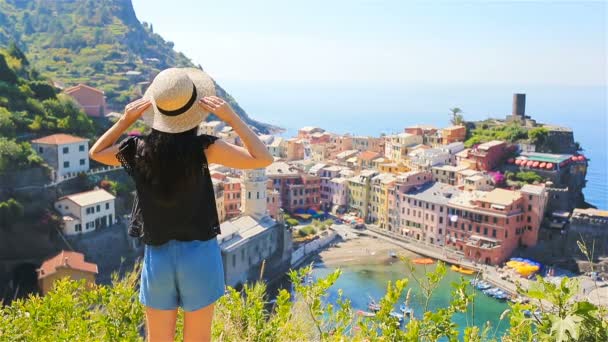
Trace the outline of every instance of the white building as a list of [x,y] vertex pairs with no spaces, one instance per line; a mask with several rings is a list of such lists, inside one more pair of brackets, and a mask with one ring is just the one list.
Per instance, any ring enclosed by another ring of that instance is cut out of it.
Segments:
[[412,170],[423,171],[430,171],[432,167],[440,165],[450,165],[450,155],[448,152],[441,149],[432,148],[430,149],[418,149],[408,154],[409,159],[407,164]]
[[56,181],[78,174],[80,172],[85,172],[89,170],[88,139],[78,137],[66,134],[55,134],[37,139],[31,141],[33,149],[38,153],[53,170],[53,174],[51,178]]
[[[268,181],[264,169],[244,170],[241,187],[242,215],[238,217],[222,222],[220,228],[222,233],[217,237],[222,253],[225,281],[228,286],[236,287],[254,279],[258,279],[262,261],[266,260],[272,264],[272,256],[280,249],[279,258],[290,261],[291,253],[291,232],[280,225],[267,214],[267,187]],[[274,271],[267,268],[266,273]]]
[[73,194],[59,198],[54,205],[57,211],[63,215],[63,230],[66,235],[72,235],[84,233],[92,231],[98,228],[109,226],[114,224],[116,219],[115,212],[115,197],[104,189],[96,189],[89,191]]
[[440,149],[450,154],[450,165],[456,165],[456,154],[464,150],[466,148],[465,147],[463,142],[456,142],[446,145],[442,145],[438,147]]
[[266,195],[268,179],[264,168],[260,169],[244,170],[242,179],[241,192],[241,206],[243,215],[250,216],[256,220],[260,220],[267,215],[267,202]]

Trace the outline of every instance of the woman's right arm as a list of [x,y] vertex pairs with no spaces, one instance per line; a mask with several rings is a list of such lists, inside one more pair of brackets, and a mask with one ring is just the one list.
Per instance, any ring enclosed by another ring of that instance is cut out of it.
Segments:
[[229,143],[219,139],[205,150],[206,158],[209,163],[215,163],[234,168],[245,169],[263,168],[271,164],[274,160],[264,144],[257,136],[232,109],[228,103],[218,97],[213,96],[203,98],[198,104],[206,110],[215,114],[222,120],[232,127],[239,136],[246,148],[240,147]]

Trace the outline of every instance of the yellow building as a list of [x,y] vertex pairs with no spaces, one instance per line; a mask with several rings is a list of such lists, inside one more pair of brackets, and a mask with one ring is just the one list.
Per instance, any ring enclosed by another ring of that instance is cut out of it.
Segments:
[[350,209],[357,211],[359,217],[363,218],[367,218],[368,212],[370,189],[371,178],[378,174],[377,172],[372,170],[364,170],[358,175],[348,179],[348,185],[349,205]]
[[54,257],[43,262],[41,266],[38,270],[38,283],[40,290],[43,295],[47,294],[53,288],[54,282],[65,277],[75,280],[86,279],[87,286],[91,286],[95,284],[95,278],[98,271],[97,264],[86,262],[82,253],[67,251],[63,251]]
[[389,195],[390,191],[393,191],[393,186],[396,179],[394,175],[389,173],[382,173],[373,177],[370,182],[369,213],[369,221],[376,224],[381,228],[385,228],[388,226],[389,216],[389,206],[392,207],[389,202]]
[[382,173],[386,173],[397,174],[406,172],[410,171],[410,168],[409,168],[405,165],[401,163],[390,162],[392,163],[387,163],[379,164],[378,167],[378,171]]

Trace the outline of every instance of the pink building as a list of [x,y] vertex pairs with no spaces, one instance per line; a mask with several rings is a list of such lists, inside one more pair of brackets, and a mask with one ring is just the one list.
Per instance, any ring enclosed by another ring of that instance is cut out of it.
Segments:
[[227,177],[224,180],[224,201],[226,220],[239,216],[241,213],[241,181],[239,178]]
[[[320,178],[320,204],[322,209],[327,210],[331,210],[335,203],[333,203],[332,198],[333,194],[332,190],[334,190],[331,183],[332,179],[340,177],[340,173],[343,169],[343,167],[332,165],[321,167],[316,173]],[[346,205],[344,203],[339,205]]]
[[105,110],[106,106],[104,92],[96,88],[82,84],[77,85],[69,88],[66,88],[63,92],[66,94],[71,96],[82,108],[87,115],[94,117],[103,117],[105,114]]
[[458,195],[460,191],[455,187],[443,183],[433,182],[428,182],[426,184],[412,188],[406,193],[401,195],[399,199],[398,216],[398,225],[400,233],[418,240],[441,246],[445,245],[445,240],[448,217],[448,203],[451,198]]
[[537,243],[539,225],[542,219],[547,196],[543,187],[529,187],[521,191],[513,191],[502,189],[495,189],[489,192],[482,192],[476,191],[463,193],[449,202],[449,214],[447,242],[450,247],[463,252],[466,258],[476,262],[497,265],[507,260],[518,246],[533,246]]

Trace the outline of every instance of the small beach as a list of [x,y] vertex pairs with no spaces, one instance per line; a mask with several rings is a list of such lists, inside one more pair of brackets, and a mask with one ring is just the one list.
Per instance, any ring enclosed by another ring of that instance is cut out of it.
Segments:
[[380,264],[385,264],[396,261],[390,255],[391,251],[395,252],[398,256],[403,256],[413,258],[421,257],[420,256],[401,247],[381,239],[365,236],[360,236],[352,239],[341,240],[334,245],[321,251],[314,259],[315,264],[322,264],[326,266],[335,266],[363,264],[367,265]]

